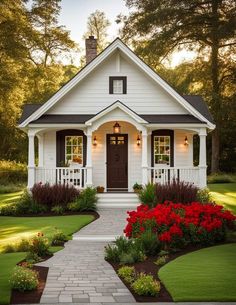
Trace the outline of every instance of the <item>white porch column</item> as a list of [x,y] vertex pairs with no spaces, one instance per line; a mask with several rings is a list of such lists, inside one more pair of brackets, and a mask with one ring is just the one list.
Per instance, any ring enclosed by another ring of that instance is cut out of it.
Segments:
[[44,135],[37,135],[38,141],[38,167],[43,167],[44,165]]
[[144,185],[148,183],[148,150],[147,146],[148,144],[147,139],[148,135],[147,130],[142,130],[142,184]]
[[28,133],[28,183],[27,188],[30,189],[32,188],[35,182],[35,150],[34,143],[35,131],[33,131],[29,130]]
[[200,143],[199,152],[199,187],[202,188],[206,187],[207,185],[207,172],[206,153],[206,137],[207,135],[206,128],[201,128],[199,132]]
[[86,161],[87,175],[86,186],[88,187],[93,185],[92,178],[92,132],[90,128],[88,128],[87,131],[86,135],[87,137],[87,157]]

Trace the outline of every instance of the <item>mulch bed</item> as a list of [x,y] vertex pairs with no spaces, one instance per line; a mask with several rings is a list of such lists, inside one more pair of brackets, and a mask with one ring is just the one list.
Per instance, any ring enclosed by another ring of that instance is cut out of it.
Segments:
[[38,272],[39,278],[39,284],[36,290],[24,292],[20,292],[15,290],[12,290],[11,295],[10,304],[29,304],[40,303],[40,299],[42,295],[46,282],[48,271],[49,267],[33,266],[32,269]]
[[[126,283],[122,278],[120,278],[125,285],[130,291],[134,297],[137,302],[173,302],[173,300],[171,296],[167,290],[162,282],[161,283],[161,289],[159,295],[155,297],[151,296],[141,296],[137,295],[131,287],[130,284]],[[147,274],[151,274],[156,280],[161,281],[158,277],[158,273],[159,269],[163,266],[157,266],[154,262],[157,260],[158,256],[154,257],[149,257],[143,262],[136,263],[129,266],[134,266],[137,273],[141,273],[142,272]],[[170,253],[166,262],[167,263],[177,258],[178,257],[191,252],[201,249],[203,247],[188,247],[188,248],[175,253]],[[122,266],[118,263],[115,263],[109,262],[117,273],[118,269]]]

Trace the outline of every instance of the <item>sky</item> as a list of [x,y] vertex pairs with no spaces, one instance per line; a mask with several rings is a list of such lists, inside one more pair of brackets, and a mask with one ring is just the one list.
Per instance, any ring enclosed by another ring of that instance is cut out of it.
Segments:
[[[114,40],[118,36],[119,30],[119,25],[117,25],[115,21],[117,16],[121,13],[124,14],[128,14],[129,12],[128,8],[125,5],[125,0],[62,0],[61,5],[61,11],[59,19],[59,24],[65,26],[67,30],[69,30],[71,34],[71,38],[78,43],[82,53],[84,50],[84,42],[82,38],[83,34],[86,32],[87,20],[88,16],[96,10],[104,11],[107,17],[110,21],[111,25],[108,29],[108,35],[109,41]],[[192,52],[181,51],[181,52],[176,53],[172,56],[170,66],[173,67],[185,60],[190,60],[194,58],[194,53]],[[79,58],[81,54],[73,54],[74,64],[79,64]]]

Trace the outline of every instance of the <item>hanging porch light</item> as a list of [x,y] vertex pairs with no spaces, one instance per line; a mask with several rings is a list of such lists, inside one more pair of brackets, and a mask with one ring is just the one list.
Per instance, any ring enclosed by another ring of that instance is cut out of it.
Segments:
[[121,133],[121,127],[118,122],[116,122],[113,127],[113,133],[117,134]]

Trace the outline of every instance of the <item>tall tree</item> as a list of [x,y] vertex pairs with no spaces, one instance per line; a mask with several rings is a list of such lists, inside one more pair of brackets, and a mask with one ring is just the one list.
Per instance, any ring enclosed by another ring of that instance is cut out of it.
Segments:
[[100,52],[108,45],[107,36],[107,32],[108,28],[111,24],[109,20],[106,16],[104,12],[97,10],[91,14],[88,18],[87,25],[87,30],[83,37],[85,39],[89,37],[87,36],[94,36],[97,38],[97,42],[98,52]]
[[233,77],[232,71],[228,70],[224,60],[227,52],[229,57],[235,56],[234,49],[236,42],[236,21],[235,17],[236,13],[236,0],[155,0],[157,1],[149,0],[144,1],[140,0],[126,0],[126,5],[131,9],[131,13],[129,17],[122,16],[117,20],[124,22],[122,33],[124,38],[132,44],[136,50],[136,52],[156,68],[157,63],[164,57],[182,47],[195,51],[209,59],[210,65],[209,77],[210,81],[209,104],[215,120],[217,127],[212,134],[212,153],[211,168],[212,172],[217,172],[219,168],[220,137],[223,118],[222,114],[223,108],[223,80],[227,77],[228,79]]

